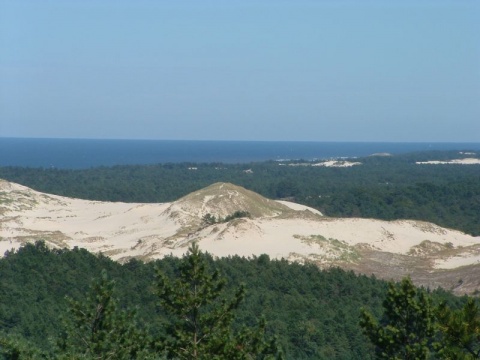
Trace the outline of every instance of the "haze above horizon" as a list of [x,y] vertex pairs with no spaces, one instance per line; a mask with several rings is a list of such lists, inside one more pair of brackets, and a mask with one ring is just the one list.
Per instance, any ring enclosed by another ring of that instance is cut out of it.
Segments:
[[480,142],[480,2],[472,0],[450,1],[336,1],[286,0],[182,2],[141,0],[53,1],[45,2],[0,0],[0,137],[194,140],[420,142]]

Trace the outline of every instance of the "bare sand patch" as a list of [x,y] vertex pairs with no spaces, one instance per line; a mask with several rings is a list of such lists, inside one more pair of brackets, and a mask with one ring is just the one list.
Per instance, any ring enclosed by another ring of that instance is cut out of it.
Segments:
[[416,162],[416,164],[434,164],[432,165],[439,164],[447,164],[468,165],[476,165],[480,164],[480,159],[476,158],[464,158],[462,159],[456,159],[445,161],[434,161]]

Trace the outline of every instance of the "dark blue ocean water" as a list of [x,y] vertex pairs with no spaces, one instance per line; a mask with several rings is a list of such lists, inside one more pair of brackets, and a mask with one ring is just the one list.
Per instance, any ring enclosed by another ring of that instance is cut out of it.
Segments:
[[270,160],[293,159],[303,159],[308,160],[341,157],[359,157],[381,152],[396,154],[416,151],[435,150],[480,150],[480,143],[396,143],[314,142],[272,142],[250,141],[178,141],[156,140],[111,140],[0,138],[0,166],[13,166],[53,168],[69,168],[73,169],[130,164],[149,164],[189,162],[208,162],[241,163]]

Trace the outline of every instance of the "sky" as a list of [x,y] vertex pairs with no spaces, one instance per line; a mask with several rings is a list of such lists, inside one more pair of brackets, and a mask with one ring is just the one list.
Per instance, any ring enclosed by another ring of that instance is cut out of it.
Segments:
[[258,0],[199,1],[153,0],[0,0],[0,137],[202,140],[449,142],[480,142],[480,0],[390,0],[386,1]]

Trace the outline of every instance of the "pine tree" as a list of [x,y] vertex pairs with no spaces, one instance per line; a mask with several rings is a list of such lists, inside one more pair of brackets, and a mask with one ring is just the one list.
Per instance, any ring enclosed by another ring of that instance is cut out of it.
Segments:
[[17,337],[13,335],[0,334],[0,359],[7,360],[34,360],[49,359],[48,355],[41,351],[37,347],[23,339]]
[[59,359],[70,359],[77,358],[86,359],[119,360],[142,359],[148,358],[147,351],[147,335],[137,327],[135,310],[118,310],[116,302],[113,296],[114,292],[114,281],[108,279],[107,272],[103,270],[100,278],[93,283],[90,294],[85,303],[80,302],[69,298],[70,307],[69,312],[70,316],[65,319],[65,334],[58,343]]
[[377,358],[382,359],[427,359],[432,352],[434,336],[434,312],[429,298],[424,291],[417,290],[409,278],[405,278],[397,285],[390,283],[386,298],[383,304],[384,314],[379,324],[372,314],[363,309],[360,324],[368,338],[375,345]]
[[193,244],[182,260],[179,270],[178,278],[172,281],[157,269],[156,293],[159,298],[159,304],[174,320],[173,325],[168,338],[159,344],[159,348],[165,348],[169,358],[182,359],[264,359],[275,358],[274,355],[280,356],[274,340],[266,341],[265,336],[265,322],[261,320],[257,328],[251,329],[246,328],[239,332],[234,333],[231,326],[235,316],[235,311],[239,306],[245,295],[245,286],[240,286],[232,297],[228,299],[224,297],[226,281],[222,278],[217,270],[209,271],[205,255],[199,249],[198,244]]
[[442,358],[449,359],[467,360],[474,359],[480,359],[480,309],[474,298],[469,298],[462,309],[456,310],[451,310],[444,302],[440,305],[437,311],[438,324],[442,335],[439,352]]

